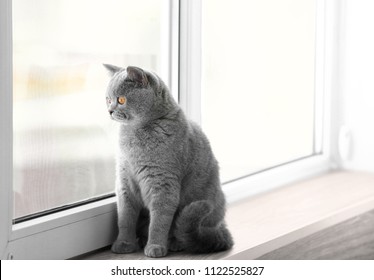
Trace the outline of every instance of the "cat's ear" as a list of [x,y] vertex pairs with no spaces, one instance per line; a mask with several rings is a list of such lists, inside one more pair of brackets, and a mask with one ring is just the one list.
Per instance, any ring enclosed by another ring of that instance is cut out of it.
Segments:
[[116,73],[122,70],[123,70],[123,68],[109,64],[103,64],[103,65],[108,71],[110,75],[111,76],[112,76]]
[[128,66],[126,70],[127,70],[128,78],[136,83],[142,85],[140,86],[146,87],[148,84],[148,79],[145,72],[140,68],[132,66]]

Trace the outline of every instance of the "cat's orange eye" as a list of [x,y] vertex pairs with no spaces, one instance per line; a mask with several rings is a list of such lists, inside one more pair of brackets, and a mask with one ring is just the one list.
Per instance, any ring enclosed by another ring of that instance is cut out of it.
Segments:
[[122,105],[126,103],[126,98],[124,97],[118,97],[118,103]]

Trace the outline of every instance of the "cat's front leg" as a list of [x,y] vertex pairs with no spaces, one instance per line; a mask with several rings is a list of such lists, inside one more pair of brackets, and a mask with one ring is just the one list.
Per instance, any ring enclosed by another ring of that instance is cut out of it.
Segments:
[[126,181],[126,179],[122,179],[121,184],[117,186],[117,201],[118,223],[118,236],[116,240],[113,244],[111,248],[112,252],[121,254],[130,253],[137,251],[139,247],[136,236],[136,227],[137,221],[141,207],[137,202]]
[[152,199],[149,208],[150,212],[150,216],[149,237],[147,244],[144,251],[145,255],[149,257],[162,257],[166,255],[168,251],[168,240],[170,228],[176,211],[178,206],[179,200],[179,191],[177,187],[166,184],[159,186],[155,187],[152,194]]

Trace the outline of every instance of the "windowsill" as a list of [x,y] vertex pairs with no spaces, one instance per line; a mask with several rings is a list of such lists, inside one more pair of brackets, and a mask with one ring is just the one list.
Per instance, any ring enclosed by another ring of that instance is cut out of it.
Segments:
[[[355,172],[334,172],[294,184],[232,204],[228,209],[226,219],[235,241],[235,245],[233,249],[227,252],[203,255],[193,255],[182,253],[170,253],[165,259],[255,259],[271,251],[355,216],[374,209],[374,174]],[[136,259],[149,259],[141,252],[124,255],[113,254],[107,247],[81,256],[76,259],[121,259],[125,260]]]

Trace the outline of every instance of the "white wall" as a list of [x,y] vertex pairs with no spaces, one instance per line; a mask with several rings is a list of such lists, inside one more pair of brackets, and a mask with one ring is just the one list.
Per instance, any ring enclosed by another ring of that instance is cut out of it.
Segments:
[[343,14],[342,23],[341,58],[340,94],[341,106],[341,123],[349,127],[352,134],[352,143],[350,156],[343,163],[343,168],[374,172],[374,15],[374,0],[346,0],[345,10]]

